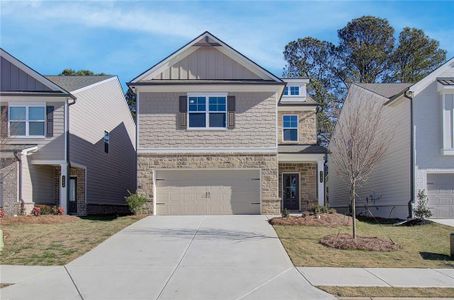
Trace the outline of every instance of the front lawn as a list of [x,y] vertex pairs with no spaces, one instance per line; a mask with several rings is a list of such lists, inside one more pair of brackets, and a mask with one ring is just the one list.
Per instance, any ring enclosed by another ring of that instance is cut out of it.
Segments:
[[380,225],[370,222],[358,221],[358,236],[371,236],[391,239],[402,247],[398,250],[390,252],[375,252],[356,250],[343,250],[326,247],[318,243],[323,236],[341,233],[351,233],[351,226],[330,227],[297,225],[289,226],[275,225],[274,227],[285,248],[293,262],[297,266],[320,266],[343,267],[417,267],[440,268],[454,268],[454,260],[450,258],[449,239],[449,233],[454,232],[454,228],[434,223],[420,226],[408,227],[385,224]]
[[454,297],[454,288],[405,288],[383,287],[343,287],[319,286],[317,287],[325,291],[338,297],[367,297],[368,300],[372,297],[407,297],[418,298],[422,297],[427,298],[431,298],[435,297],[440,298],[450,298]]
[[[142,217],[136,216],[110,217],[109,216],[76,218],[65,220],[62,216],[54,222],[47,222],[50,217],[42,216],[43,220],[36,219],[42,217],[28,217],[23,221],[14,219],[1,221],[0,220],[5,239],[5,245],[0,256],[0,264],[23,265],[61,265],[65,264],[87,252],[112,235],[129,225],[139,220]],[[32,222],[37,222],[42,224],[37,224]],[[55,219],[60,217],[53,216]]]

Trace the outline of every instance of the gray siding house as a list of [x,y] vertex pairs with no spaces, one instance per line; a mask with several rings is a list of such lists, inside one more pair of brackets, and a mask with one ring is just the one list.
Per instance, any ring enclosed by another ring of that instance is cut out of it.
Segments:
[[316,104],[306,93],[307,79],[281,79],[258,65],[210,33],[205,32],[128,83],[137,95],[137,173],[138,191],[150,199],[150,211],[154,214],[164,215],[199,214],[277,214],[283,208],[296,211],[304,210],[324,201],[323,167],[325,159],[325,149],[317,145],[316,118]]
[[81,215],[118,211],[126,211],[124,197],[128,190],[135,191],[135,125],[125,100],[117,76],[43,76],[15,58],[4,50],[0,50],[1,58],[1,87],[0,102],[1,106],[0,195],[0,205],[7,214],[29,213],[35,205],[57,205],[63,207],[66,213]]
[[[454,82],[454,59],[452,59],[420,81],[414,84],[356,84],[351,87],[343,109],[348,109],[356,104],[360,99],[382,103],[385,107],[385,117],[393,126],[386,129],[392,131],[393,139],[384,157],[378,164],[368,180],[360,189],[357,209],[362,213],[368,214],[367,209],[376,216],[398,218],[413,217],[412,208],[417,200],[418,192],[424,190],[428,196],[430,208],[435,218],[454,218]],[[329,160],[329,201],[331,206],[340,209],[347,209],[349,204],[348,195],[348,184],[337,174],[336,165]]]

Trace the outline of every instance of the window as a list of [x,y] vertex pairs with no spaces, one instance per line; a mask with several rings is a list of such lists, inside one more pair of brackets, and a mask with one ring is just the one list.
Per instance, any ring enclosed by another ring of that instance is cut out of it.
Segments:
[[199,128],[226,128],[226,117],[227,113],[226,96],[211,95],[201,96],[189,96],[188,99],[188,128],[196,129]]
[[283,118],[283,141],[297,141],[298,139],[298,116],[296,115],[284,115]]
[[107,153],[109,152],[110,137],[110,133],[108,131],[104,131],[104,135],[103,139],[104,143],[104,152]]
[[45,133],[45,106],[19,106],[13,105],[9,107],[9,135],[13,137],[44,137]]
[[286,86],[284,89],[284,95],[289,96],[299,96],[300,94],[300,87],[298,86]]

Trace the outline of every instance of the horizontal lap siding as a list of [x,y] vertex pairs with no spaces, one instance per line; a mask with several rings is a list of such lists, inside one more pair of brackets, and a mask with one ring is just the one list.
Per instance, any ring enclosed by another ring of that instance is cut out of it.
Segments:
[[236,96],[235,128],[227,130],[177,130],[178,106],[178,98],[186,93],[140,93],[139,142],[139,148],[173,148],[177,147],[186,148],[229,147],[276,147],[276,94],[271,92],[240,92],[228,94]]
[[[80,164],[87,167],[87,204],[125,204],[124,197],[128,190],[134,191],[135,187],[136,170],[135,151],[134,145],[135,141],[135,125],[132,119],[127,105],[123,97],[121,89],[116,79],[98,85],[76,94],[77,100],[76,104],[70,108],[70,130],[71,134],[70,145],[71,150],[70,155],[71,162]],[[109,154],[104,153],[104,143],[103,138],[105,129],[110,132]]]
[[[377,164],[366,182],[359,188],[357,206],[364,207],[367,198],[370,206],[386,206],[395,207],[391,216],[389,209],[373,209],[371,213],[384,217],[398,217],[405,218],[407,215],[407,205],[411,198],[410,185],[410,103],[406,98],[394,105],[385,107],[384,116],[386,125],[388,130],[393,133],[393,139],[386,152],[382,160]],[[329,159],[329,170],[328,187],[330,206],[349,206],[349,184],[343,180],[338,173],[337,166]],[[368,97],[367,101],[379,101],[383,102],[384,98],[353,85],[347,104],[343,106],[345,110],[351,105],[355,105],[355,99],[362,97]]]

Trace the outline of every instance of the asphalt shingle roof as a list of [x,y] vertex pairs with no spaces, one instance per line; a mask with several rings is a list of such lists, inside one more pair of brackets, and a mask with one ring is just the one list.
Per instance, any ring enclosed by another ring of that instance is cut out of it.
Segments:
[[327,149],[325,147],[318,145],[295,145],[297,144],[289,145],[284,145],[280,144],[282,145],[278,145],[278,153],[289,153],[310,154],[323,154],[327,153]]
[[391,99],[396,96],[401,94],[402,93],[408,88],[414,84],[411,83],[356,83],[356,85],[373,92],[386,98]]
[[104,75],[100,76],[45,76],[50,80],[59,86],[66,90],[70,92],[83,88],[104,80],[114,77],[114,75]]

